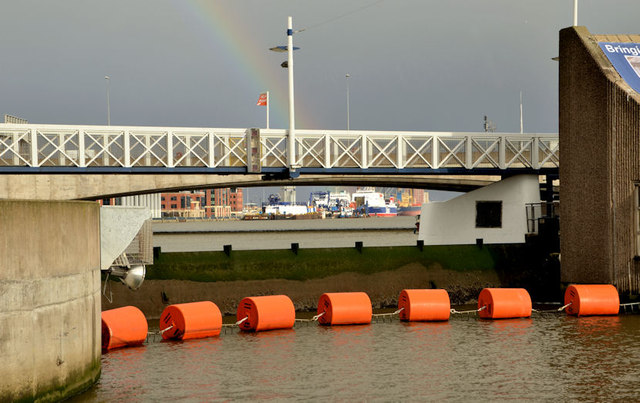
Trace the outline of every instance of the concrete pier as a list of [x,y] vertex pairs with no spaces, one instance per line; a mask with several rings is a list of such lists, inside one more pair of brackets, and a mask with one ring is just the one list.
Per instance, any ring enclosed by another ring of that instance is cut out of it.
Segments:
[[562,283],[605,283],[615,285],[619,293],[637,295],[640,291],[640,150],[640,95],[619,74],[600,47],[599,43],[626,43],[634,46],[640,42],[640,35],[593,35],[584,27],[570,27],[560,31],[559,56],[559,134],[563,160],[560,170],[561,189],[560,196],[562,206],[560,225],[561,233]]
[[89,387],[99,378],[101,353],[100,300],[100,268],[99,205],[92,202],[44,202],[0,200],[0,356],[2,360],[0,367],[0,401],[54,401],[64,399]]

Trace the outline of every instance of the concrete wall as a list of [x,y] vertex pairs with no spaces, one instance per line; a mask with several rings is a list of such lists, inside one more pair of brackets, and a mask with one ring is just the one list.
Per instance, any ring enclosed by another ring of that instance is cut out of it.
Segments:
[[0,201],[0,356],[3,362],[0,366],[0,401],[27,400],[59,400],[90,387],[100,375],[101,341],[99,205],[91,202],[56,202]]
[[[527,230],[525,203],[531,203],[540,202],[539,181],[537,175],[518,175],[457,197],[445,202],[433,202],[422,205],[421,220],[419,239],[424,240],[425,245],[444,245],[475,244],[477,239],[483,239],[483,243],[524,243]],[[476,201],[502,201],[502,228],[476,228]]]
[[559,113],[559,133],[562,158],[560,173],[562,281],[566,283],[610,283],[615,285],[621,293],[640,291],[640,261],[635,258],[636,227],[635,216],[637,209],[634,199],[634,187],[640,180],[640,96],[623,81],[599,47],[598,42],[640,42],[640,35],[593,35],[584,27],[572,27],[560,30]]

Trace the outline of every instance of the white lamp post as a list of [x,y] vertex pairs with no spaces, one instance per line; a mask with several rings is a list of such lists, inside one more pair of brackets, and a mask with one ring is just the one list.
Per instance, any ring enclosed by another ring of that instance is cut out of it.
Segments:
[[107,80],[107,86],[106,90],[107,100],[107,125],[110,126],[110,78],[109,76],[105,76],[105,80]]
[[293,168],[296,163],[295,148],[295,119],[294,96],[294,87],[293,64],[293,40],[292,17],[288,16],[287,41],[288,58],[287,62],[288,70],[289,92],[289,125],[288,146],[289,150],[288,157],[288,164],[290,168]]
[[350,74],[347,73],[345,76],[346,80],[346,91],[347,111],[347,129],[349,132],[350,128],[350,99],[349,84],[349,80]]
[[288,56],[287,61],[280,66],[288,69],[289,102],[289,123],[288,144],[287,163],[290,169],[294,170],[296,166],[295,143],[295,118],[294,95],[293,62],[293,50],[299,49],[293,47],[293,36],[294,32],[292,28],[292,17],[288,16],[287,41],[287,46],[278,46],[270,48],[270,50],[278,52],[287,52]]

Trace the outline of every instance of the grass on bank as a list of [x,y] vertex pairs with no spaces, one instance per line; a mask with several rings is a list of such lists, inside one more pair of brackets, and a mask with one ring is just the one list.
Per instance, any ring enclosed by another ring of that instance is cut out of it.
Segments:
[[147,270],[147,279],[165,280],[170,279],[198,281],[202,282],[276,279],[305,280],[325,277],[345,272],[368,274],[396,269],[410,263],[419,263],[427,267],[438,262],[444,269],[460,271],[471,270],[491,270],[496,268],[496,258],[490,246],[479,248],[474,245],[458,245],[454,246],[425,246],[421,252],[417,247],[385,247],[363,248],[361,254],[356,248],[299,249],[297,256],[290,250],[272,250],[232,251],[229,257],[223,251],[200,252],[162,253]]

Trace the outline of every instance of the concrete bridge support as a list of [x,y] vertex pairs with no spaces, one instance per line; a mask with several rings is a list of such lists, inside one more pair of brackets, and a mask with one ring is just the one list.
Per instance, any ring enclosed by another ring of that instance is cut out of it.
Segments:
[[388,186],[412,188],[426,188],[434,190],[468,191],[499,181],[501,176],[416,175],[303,175],[295,179],[285,179],[263,180],[262,174],[235,174],[231,175],[213,174],[196,174],[185,172],[169,174],[16,174],[0,175],[0,199],[25,200],[72,200],[76,199],[95,200],[100,198],[183,190],[234,187],[284,186],[309,185],[378,186]]
[[573,27],[560,30],[559,107],[559,133],[562,161],[560,168],[561,229],[562,283],[609,283],[615,285],[621,294],[638,294],[640,290],[640,157],[640,96],[619,74],[599,46],[599,42],[627,43],[634,46],[640,42],[640,35],[593,35],[584,27]]
[[0,201],[0,356],[2,360],[0,367],[0,401],[55,401],[63,399],[90,387],[99,378],[101,353],[100,296],[100,266],[99,205],[92,202],[64,202]]

